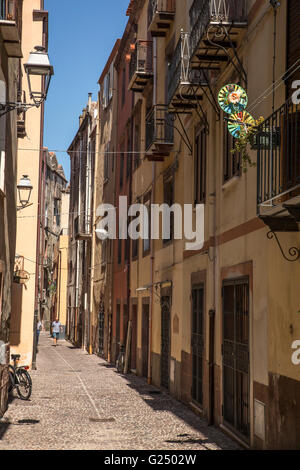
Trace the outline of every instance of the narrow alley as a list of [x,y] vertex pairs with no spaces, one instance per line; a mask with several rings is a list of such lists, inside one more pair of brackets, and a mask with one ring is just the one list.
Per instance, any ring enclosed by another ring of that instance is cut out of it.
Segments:
[[13,398],[5,415],[0,422],[0,450],[51,450],[55,449],[70,450],[202,450],[239,449],[238,445],[215,427],[208,427],[205,422],[186,407],[168,395],[147,384],[144,380],[133,375],[124,376],[117,374],[116,369],[100,358],[94,355],[90,356],[79,349],[74,349],[70,342],[60,341],[58,346],[54,347],[51,338],[45,333],[41,333],[39,351],[37,359],[37,371],[31,371],[33,386],[33,392],[29,402]]

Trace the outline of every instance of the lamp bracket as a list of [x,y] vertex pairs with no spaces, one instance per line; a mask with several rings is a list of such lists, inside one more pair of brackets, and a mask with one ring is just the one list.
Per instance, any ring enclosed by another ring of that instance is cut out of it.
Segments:
[[300,252],[299,248],[295,247],[292,247],[289,249],[289,253],[290,257],[287,256],[284,252],[280,242],[276,233],[272,231],[269,231],[267,235],[268,239],[270,240],[274,238],[275,238],[276,241],[285,260],[289,262],[293,262],[297,261],[300,257]]
[[36,107],[36,104],[31,104],[19,102],[9,102],[5,103],[0,103],[0,111],[4,111],[0,113],[0,118],[4,115],[14,110],[22,111],[26,111],[31,108],[34,107]]

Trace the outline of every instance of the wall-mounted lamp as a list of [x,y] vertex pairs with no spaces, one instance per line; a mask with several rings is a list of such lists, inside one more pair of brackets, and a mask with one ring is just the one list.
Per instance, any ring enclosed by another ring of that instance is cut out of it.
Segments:
[[[0,117],[9,112],[16,109],[27,111],[30,107],[38,107],[46,100],[51,78],[54,74],[53,66],[50,63],[48,55],[45,48],[41,46],[36,46],[34,51],[30,53],[28,61],[24,66],[27,77],[30,97],[33,100],[33,104],[29,103],[15,102],[0,103],[0,108],[3,112]],[[32,78],[38,76],[45,79],[44,90],[40,91],[36,91],[33,86]]]
[[17,186],[19,196],[19,200],[21,205],[17,207],[17,211],[25,208],[31,205],[29,202],[31,194],[33,187],[29,178],[28,175],[23,175],[23,176],[20,180],[19,184]]

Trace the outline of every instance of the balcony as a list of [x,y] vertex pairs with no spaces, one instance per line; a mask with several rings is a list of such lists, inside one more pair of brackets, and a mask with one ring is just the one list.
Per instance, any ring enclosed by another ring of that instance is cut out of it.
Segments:
[[149,81],[153,76],[153,45],[152,41],[140,41],[140,40],[135,43],[133,52],[132,52],[129,69],[129,85],[128,89],[138,93],[142,93]]
[[17,0],[0,0],[0,34],[2,35],[4,46],[6,50],[8,57],[21,58],[23,57],[21,47],[21,36],[22,14],[22,7],[21,3]]
[[203,99],[203,87],[206,87],[208,83],[208,79],[205,69],[199,70],[190,70],[190,53],[189,44],[190,38],[189,34],[182,32],[178,42],[171,62],[168,68],[167,79],[167,100],[170,112],[188,113],[197,108],[197,103]]
[[74,220],[74,235],[76,240],[82,240],[86,241],[92,239],[91,222],[91,218],[88,216],[77,216]]
[[175,10],[176,0],[150,0],[149,5],[149,27],[148,29],[151,33],[152,37],[165,37],[171,25],[174,20],[175,14]]
[[190,40],[191,64],[192,68],[200,68],[205,67],[210,69],[219,71],[223,65],[228,63],[229,58],[223,48],[229,51],[233,48],[237,48],[241,42],[248,23],[247,18],[247,0],[194,0],[189,13],[190,17],[190,27],[191,35]]
[[155,105],[146,116],[146,151],[148,160],[153,161],[163,161],[169,154],[173,146],[174,140],[174,129],[171,116],[168,112],[168,107],[165,105]]
[[258,193],[257,198],[258,214],[266,224],[273,231],[298,231],[300,218],[300,105],[296,105],[289,101],[283,105],[267,119],[263,122],[258,131],[254,145],[258,152],[257,167],[257,177]]

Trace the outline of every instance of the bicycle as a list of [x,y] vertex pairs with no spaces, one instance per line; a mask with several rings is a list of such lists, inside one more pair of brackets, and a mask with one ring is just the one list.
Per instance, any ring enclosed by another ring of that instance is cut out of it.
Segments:
[[122,373],[124,372],[125,360],[125,346],[121,344],[120,345],[120,351],[118,357],[116,361],[116,368],[118,373]]
[[28,372],[29,366],[24,366],[18,367],[18,363],[20,358],[20,354],[12,354],[11,357],[14,363],[13,365],[9,365],[9,376],[10,378],[9,393],[12,394],[14,389],[16,389],[18,395],[21,400],[29,400],[32,392],[32,381],[30,376]]

